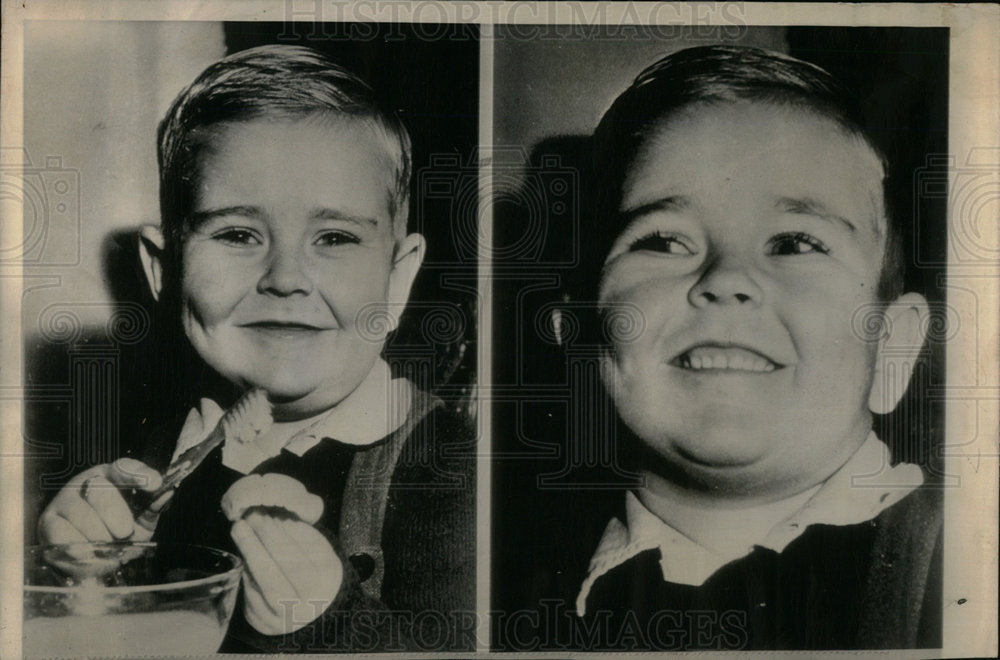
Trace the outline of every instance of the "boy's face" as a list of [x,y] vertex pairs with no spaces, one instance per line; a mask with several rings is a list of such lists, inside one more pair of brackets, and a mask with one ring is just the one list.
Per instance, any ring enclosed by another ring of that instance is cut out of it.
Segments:
[[606,260],[600,291],[601,304],[630,303],[641,309],[646,329],[636,341],[615,345],[603,362],[603,377],[624,421],[650,447],[697,484],[724,492],[776,497],[816,485],[838,468],[865,438],[871,424],[868,402],[876,343],[860,335],[858,317],[874,302],[883,252],[881,170],[873,151],[826,119],[786,107],[748,102],[696,107],[666,122],[642,148],[626,177],[620,211],[633,217]]
[[[218,127],[201,155],[192,211],[193,225],[182,246],[182,321],[187,335],[202,358],[224,377],[240,385],[264,387],[287,415],[306,416],[327,409],[347,396],[365,378],[381,351],[387,329],[372,306],[383,310],[388,302],[397,303],[391,311],[399,314],[420,261],[408,268],[394,262],[394,237],[388,202],[393,183],[390,161],[366,125],[351,119],[260,121]],[[412,246],[401,251],[407,260],[421,251]],[[413,243],[419,237],[409,236],[400,245]]]

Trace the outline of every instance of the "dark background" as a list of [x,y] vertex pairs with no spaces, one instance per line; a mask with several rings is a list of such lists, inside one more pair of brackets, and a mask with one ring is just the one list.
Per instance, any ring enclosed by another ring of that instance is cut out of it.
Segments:
[[[582,546],[595,548],[601,529],[588,536],[581,526],[620,499],[629,477],[620,469],[615,440],[618,430],[614,410],[601,393],[595,360],[598,348],[580,331],[565,349],[554,342],[547,313],[576,282],[572,269],[583,241],[606,241],[579,202],[587,185],[588,134],[571,133],[546,135],[529,147],[529,162],[517,191],[505,193],[495,207],[495,244],[512,247],[535,236],[535,254],[498,254],[495,260],[493,372],[493,534],[492,607],[506,613],[537,607],[538,583],[545,580],[547,557]],[[822,66],[851,87],[866,109],[865,121],[888,152],[891,161],[889,203],[903,238],[906,289],[923,293],[931,304],[932,318],[928,342],[905,397],[892,414],[875,418],[875,431],[892,448],[894,459],[920,464],[931,482],[942,480],[943,401],[933,395],[944,383],[944,342],[948,332],[943,290],[946,259],[946,205],[942,187],[947,173],[948,75],[948,29],[795,27],[782,30],[787,53]],[[774,39],[773,28],[746,28],[741,41]],[[533,227],[532,205],[550,208],[543,229]],[[495,618],[494,645],[499,650],[513,644]],[[694,44],[689,33],[682,44],[664,42],[661,54]],[[621,92],[641,69],[621,70]],[[626,39],[619,47],[648,49],[648,43],[630,44]],[[578,65],[583,76],[589,62]]]

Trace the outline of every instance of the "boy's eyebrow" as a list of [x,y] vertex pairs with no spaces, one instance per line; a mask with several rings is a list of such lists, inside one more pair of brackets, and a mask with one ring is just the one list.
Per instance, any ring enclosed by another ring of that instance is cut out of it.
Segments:
[[[261,218],[266,214],[261,208],[254,206],[238,205],[192,212],[189,217],[189,221],[192,227],[196,227],[214,218],[233,216],[249,218]],[[344,221],[359,225],[365,225],[378,226],[378,219],[360,216],[326,207],[314,209],[310,213],[310,218],[314,220],[333,220]]]
[[830,211],[827,207],[817,200],[807,197],[805,198],[780,198],[776,204],[776,208],[781,211],[789,213],[808,215],[830,222],[841,224],[854,233],[857,229],[854,223],[847,219]]
[[344,221],[360,225],[370,225],[377,228],[379,219],[370,217],[359,216],[332,208],[323,207],[314,209],[310,214],[311,219],[318,220],[331,220]]
[[688,197],[679,196],[669,196],[646,203],[634,208],[623,211],[620,215],[620,220],[627,224],[640,217],[656,212],[662,211],[673,212],[685,210],[692,205]]
[[237,216],[251,218],[260,218],[263,214],[262,210],[258,207],[238,205],[234,206],[203,210],[190,213],[188,220],[192,227],[196,227],[214,218],[232,216]]

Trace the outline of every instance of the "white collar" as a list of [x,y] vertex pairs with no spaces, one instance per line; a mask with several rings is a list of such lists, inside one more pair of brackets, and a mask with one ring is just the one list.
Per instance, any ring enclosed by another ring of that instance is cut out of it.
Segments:
[[226,442],[223,448],[222,464],[244,474],[249,474],[256,466],[286,449],[299,457],[326,438],[333,438],[342,443],[359,446],[367,446],[379,441],[400,427],[409,415],[412,402],[412,384],[405,378],[393,379],[388,365],[380,358],[359,386],[336,406],[313,417],[287,426],[252,443]]
[[661,557],[660,564],[664,581],[695,586],[701,585],[724,565],[750,553],[755,545],[781,552],[811,525],[822,524],[843,526],[864,522],[872,519],[923,483],[923,474],[918,466],[911,464],[891,466],[889,449],[872,431],[866,440],[843,466],[826,480],[801,508],[774,526],[755,544],[720,554],[706,549],[667,524],[646,508],[632,492],[626,494],[626,524],[614,517],[608,524],[593,557],[576,603],[577,613],[583,616],[591,587],[599,577],[645,550],[659,548]]

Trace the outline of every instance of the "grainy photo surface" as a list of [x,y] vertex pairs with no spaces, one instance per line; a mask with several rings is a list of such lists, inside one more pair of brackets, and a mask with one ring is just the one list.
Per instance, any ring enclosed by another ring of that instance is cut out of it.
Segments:
[[996,657],[1000,388],[1000,7],[988,4],[257,0],[2,0],[0,92],[0,658],[203,657],[234,653],[438,658],[841,655],[883,657]]

